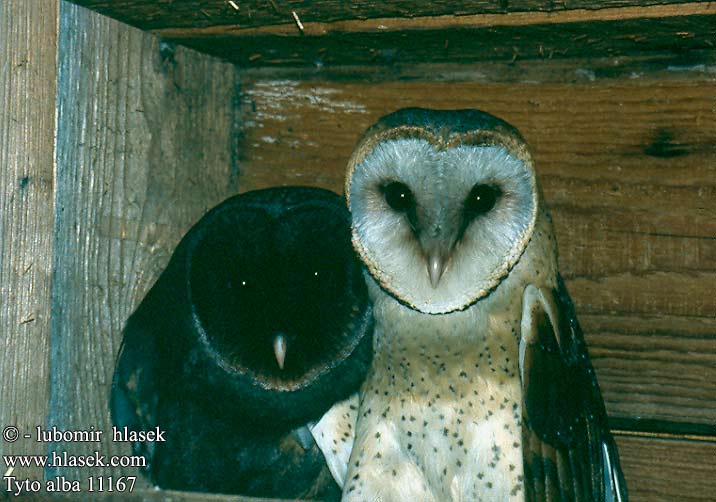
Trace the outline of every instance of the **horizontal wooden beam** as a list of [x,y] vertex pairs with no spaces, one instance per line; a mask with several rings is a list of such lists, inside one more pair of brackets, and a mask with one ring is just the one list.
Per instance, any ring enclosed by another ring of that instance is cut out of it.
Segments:
[[649,436],[615,434],[629,492],[629,499],[633,502],[669,502],[673,501],[696,502],[704,502],[713,501],[713,496],[716,491],[716,440],[692,440],[676,438],[665,438]]
[[[608,11],[620,8],[639,8],[660,7],[681,9],[680,5],[703,3],[692,0],[564,0],[560,1],[542,0],[465,0],[422,2],[407,0],[384,1],[370,0],[357,0],[349,2],[330,0],[315,0],[308,2],[296,0],[187,0],[70,0],[76,3],[145,30],[156,30],[182,28],[205,28],[212,29],[223,26],[238,28],[260,28],[285,25],[298,29],[293,13],[301,20],[304,27],[316,25],[344,22],[370,22],[378,19],[378,24],[386,24],[396,20],[400,23],[434,17],[464,17],[468,19],[472,16],[535,13],[542,14],[572,12],[602,12],[601,16],[609,15]],[[694,7],[682,7],[687,11]]]
[[509,2],[463,1],[453,5],[446,2],[415,3],[397,2],[311,2],[310,7],[301,2],[232,2],[221,0],[198,2],[183,0],[160,2],[73,0],[78,3],[155,33],[165,40],[189,46],[246,67],[283,66],[391,65],[415,62],[469,62],[489,60],[546,59],[565,57],[621,56],[652,52],[681,52],[712,47],[716,30],[716,2],[588,1],[562,2]]
[[239,24],[184,28],[166,28],[153,30],[157,35],[170,38],[225,36],[229,35],[243,37],[270,35],[277,35],[289,37],[312,36],[323,36],[336,33],[370,33],[396,31],[414,31],[468,29],[507,26],[555,25],[572,23],[618,21],[716,14],[716,4],[711,2],[695,2],[679,4],[648,6],[618,7],[597,9],[582,9],[543,11],[518,11],[498,13],[450,14],[427,16],[395,17],[382,17],[370,19],[355,19],[327,22],[313,21],[309,18],[302,19],[297,15],[288,23],[274,25],[245,27]]
[[325,35],[315,36],[291,36],[267,34],[257,34],[253,36],[236,36],[229,34],[197,36],[192,32],[172,31],[163,35],[170,41],[186,45],[246,67],[265,66],[296,66],[379,65],[388,66],[425,61],[473,63],[489,60],[513,62],[519,59],[549,59],[565,57],[592,57],[633,55],[654,52],[679,52],[708,48],[714,39],[715,16],[693,15],[658,18],[644,18],[613,21],[599,21],[468,27],[449,29],[401,30],[378,32],[348,32],[332,31]]
[[685,71],[690,71],[697,75],[716,75],[716,55],[711,48],[684,52],[660,52],[626,57],[555,58],[546,61],[542,59],[518,59],[508,64],[502,61],[480,61],[479,64],[418,62],[387,67],[372,64],[322,67],[281,67],[271,66],[242,68],[242,80],[249,82],[269,80],[356,82],[373,83],[399,81],[414,81],[494,83],[561,83],[586,84],[607,79],[632,79],[647,75],[652,79],[663,81],[683,80]]

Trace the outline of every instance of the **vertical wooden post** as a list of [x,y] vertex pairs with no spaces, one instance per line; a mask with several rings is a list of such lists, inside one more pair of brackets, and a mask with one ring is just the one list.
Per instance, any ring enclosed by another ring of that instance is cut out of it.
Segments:
[[[16,442],[0,441],[0,454],[44,454],[47,447],[23,436],[39,425],[44,426],[48,407],[49,356],[54,198],[53,182],[57,28],[58,1],[3,0],[0,5],[0,428],[17,427],[20,437]],[[43,472],[39,467],[25,468],[16,467],[11,474],[18,479],[42,480]],[[0,465],[0,477],[7,472],[3,461]]]

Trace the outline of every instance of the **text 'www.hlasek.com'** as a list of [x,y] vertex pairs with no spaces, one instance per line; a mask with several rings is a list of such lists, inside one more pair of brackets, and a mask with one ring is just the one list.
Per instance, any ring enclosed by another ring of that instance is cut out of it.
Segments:
[[[2,460],[5,468],[1,490],[14,496],[32,493],[49,492],[77,493],[86,492],[133,492],[137,479],[137,475],[105,475],[107,468],[126,468],[131,473],[147,466],[147,459],[140,455],[105,455],[98,451],[81,454],[72,453],[63,450],[63,446],[78,443],[94,444],[100,445],[107,439],[104,431],[91,427],[85,430],[61,430],[53,426],[49,430],[37,425],[33,430],[23,431],[12,424],[2,428],[2,440],[7,445],[21,441],[13,449],[19,453],[2,455]],[[108,438],[114,443],[163,442],[165,433],[158,428],[148,431],[133,431],[123,427],[112,426]],[[32,450],[36,452],[38,443],[47,445],[48,454],[22,454],[17,446],[22,446],[33,443]],[[46,468],[52,470],[58,475],[42,479],[34,479],[21,474],[29,471],[42,478]],[[77,475],[77,470],[71,468],[87,468],[86,475]],[[62,474],[62,468],[72,469],[72,477]]]

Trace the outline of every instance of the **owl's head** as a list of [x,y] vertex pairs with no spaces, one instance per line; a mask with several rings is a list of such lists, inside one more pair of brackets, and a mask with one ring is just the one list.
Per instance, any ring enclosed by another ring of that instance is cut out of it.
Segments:
[[383,118],[368,130],[351,157],[346,182],[346,193],[352,217],[353,243],[370,272],[383,288],[400,301],[421,312],[437,314],[463,309],[479,300],[496,287],[518,261],[531,237],[537,216],[538,192],[532,159],[521,136],[512,126],[489,114],[475,110],[443,111],[413,108],[398,111]]
[[[322,189],[306,187],[277,187],[247,193],[230,198],[205,215],[184,238],[159,284],[162,293],[151,298],[179,296],[182,301],[177,316],[188,319],[182,335],[195,357],[189,357],[177,348],[182,364],[195,365],[190,372],[196,375],[196,384],[209,393],[238,401],[238,406],[254,415],[281,416],[296,421],[316,418],[337,400],[343,399],[360,387],[370,362],[372,315],[361,266],[351,244],[350,217],[342,197]],[[150,303],[152,315],[171,315]]]

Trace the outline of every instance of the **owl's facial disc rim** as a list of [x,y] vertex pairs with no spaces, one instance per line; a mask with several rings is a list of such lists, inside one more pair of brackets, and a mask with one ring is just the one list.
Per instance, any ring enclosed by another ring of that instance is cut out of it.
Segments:
[[[346,361],[357,348],[368,333],[369,329],[363,329],[360,336],[355,336],[330,362],[312,368],[299,378],[292,380],[281,380],[275,376],[270,376],[257,373],[246,366],[229,360],[218,351],[207,333],[193,298],[191,281],[186,281],[186,294],[189,301],[191,321],[198,336],[199,346],[205,357],[212,361],[224,372],[230,376],[238,375],[251,378],[254,385],[266,391],[295,392],[312,386],[328,373]],[[215,210],[210,221],[205,222],[201,235],[193,241],[187,250],[184,264],[187,276],[191,278],[192,258],[195,250],[203,241],[204,235],[210,232],[213,222],[219,221],[225,212],[233,211],[232,206]],[[354,304],[353,308],[355,313],[351,315],[351,323],[358,326],[371,324],[372,314],[370,308],[362,309],[360,304]],[[318,207],[333,211],[337,208],[319,201],[311,201],[285,210],[306,210]],[[245,208],[254,210],[265,211],[260,205],[245,204]]]
[[438,151],[443,151],[460,146],[468,146],[483,147],[498,146],[506,149],[509,154],[521,162],[529,174],[528,181],[531,192],[532,209],[527,226],[500,266],[490,271],[488,281],[478,290],[472,293],[468,299],[455,305],[437,305],[431,301],[418,301],[405,292],[400,291],[395,288],[391,275],[378,266],[380,258],[369,250],[359,233],[356,225],[352,222],[351,229],[353,246],[372,276],[385,291],[398,301],[414,310],[427,314],[438,315],[464,310],[488,295],[498,286],[520,260],[533,234],[539,210],[539,196],[533,160],[523,140],[510,132],[498,129],[490,130],[477,130],[461,134],[453,133],[445,138],[437,136],[420,127],[412,126],[400,126],[395,128],[384,130],[363,139],[349,161],[345,185],[346,200],[351,212],[351,187],[356,168],[384,141],[404,139],[416,139],[426,141]]

